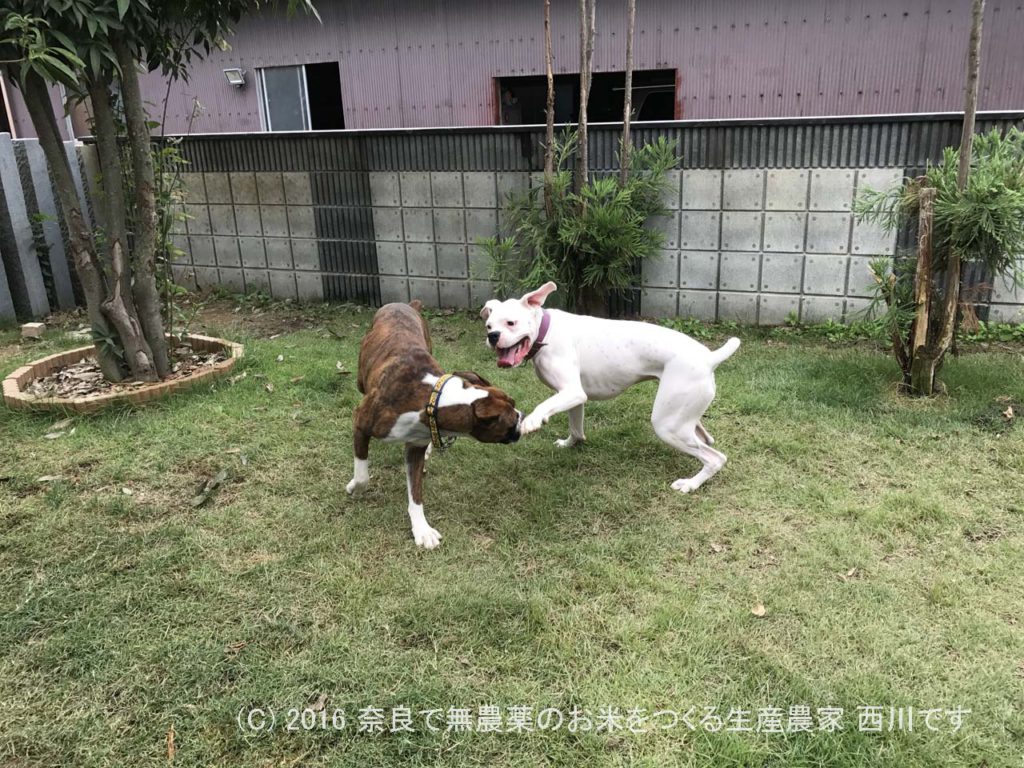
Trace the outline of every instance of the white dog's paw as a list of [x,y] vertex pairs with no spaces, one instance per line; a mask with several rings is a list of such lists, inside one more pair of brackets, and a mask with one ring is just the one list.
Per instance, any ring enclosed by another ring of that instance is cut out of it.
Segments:
[[564,439],[558,439],[553,443],[559,448],[570,448],[582,443],[585,442],[585,438],[578,438],[571,436]]
[[539,430],[547,422],[547,418],[543,418],[535,414],[531,414],[525,418],[524,417],[520,430],[520,434],[525,435]]
[[359,496],[364,491],[368,484],[368,481],[361,481],[354,478],[346,485],[346,490],[349,495]]
[[686,478],[680,478],[671,484],[671,488],[682,493],[688,493],[696,489],[698,486],[692,479]]
[[414,527],[413,532],[415,542],[419,547],[430,550],[439,546],[442,537],[441,534],[430,526],[426,525]]

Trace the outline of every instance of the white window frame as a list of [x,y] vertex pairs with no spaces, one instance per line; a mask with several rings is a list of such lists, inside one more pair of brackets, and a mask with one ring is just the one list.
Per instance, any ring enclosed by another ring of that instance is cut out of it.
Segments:
[[260,106],[260,119],[262,132],[270,132],[274,130],[270,116],[265,79],[265,73],[267,69],[294,68],[299,68],[302,76],[299,80],[300,99],[303,110],[303,128],[286,132],[305,132],[311,130],[311,115],[308,92],[308,76],[305,63],[297,65],[283,65],[256,68],[258,97]]

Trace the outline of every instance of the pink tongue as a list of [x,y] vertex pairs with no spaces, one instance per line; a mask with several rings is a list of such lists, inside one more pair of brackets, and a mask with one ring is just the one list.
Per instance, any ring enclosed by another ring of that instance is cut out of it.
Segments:
[[516,353],[518,349],[518,345],[512,347],[498,350],[498,359],[497,363],[499,367],[513,367],[516,363]]
[[506,368],[513,367],[521,362],[526,353],[527,345],[522,342],[505,349],[499,349],[497,353],[498,357],[497,363],[499,367]]

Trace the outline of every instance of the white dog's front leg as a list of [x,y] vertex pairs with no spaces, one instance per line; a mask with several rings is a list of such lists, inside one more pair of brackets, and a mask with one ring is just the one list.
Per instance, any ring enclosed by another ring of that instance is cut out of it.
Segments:
[[560,391],[537,406],[531,414],[524,419],[521,429],[521,434],[527,434],[539,430],[553,415],[567,411],[584,404],[587,400],[587,394],[580,388]]
[[570,448],[585,441],[584,426],[584,405],[578,405],[568,411],[570,432],[569,436],[565,439],[555,440],[555,446],[562,448]]

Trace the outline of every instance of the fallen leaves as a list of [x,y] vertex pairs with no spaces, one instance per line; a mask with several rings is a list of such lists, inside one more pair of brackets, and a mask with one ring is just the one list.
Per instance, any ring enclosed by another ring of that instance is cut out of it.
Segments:
[[328,700],[328,694],[321,692],[314,701],[310,704],[309,709],[314,712],[318,712],[323,711]]
[[[32,382],[25,389],[25,393],[34,398],[66,398],[85,397],[102,393],[130,391],[146,386],[148,382],[130,381],[115,383],[106,380],[94,356],[88,356],[76,363],[62,368]],[[226,359],[224,352],[198,352],[186,345],[174,349],[171,354],[171,379],[185,378],[200,369],[213,365]]]
[[213,477],[200,482],[196,489],[196,493],[190,503],[191,506],[197,508],[207,503],[217,489],[222,486],[228,477],[228,473],[226,469],[222,469]]

